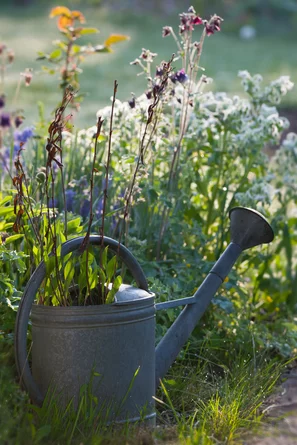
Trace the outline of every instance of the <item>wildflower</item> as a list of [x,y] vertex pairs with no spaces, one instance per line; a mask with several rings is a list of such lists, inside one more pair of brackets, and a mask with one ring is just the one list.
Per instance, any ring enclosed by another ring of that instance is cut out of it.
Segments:
[[203,22],[205,27],[206,33],[208,36],[212,34],[214,34],[215,31],[220,31],[221,29],[221,23],[223,20],[222,18],[216,15],[213,15],[209,21],[206,20]]
[[170,78],[173,83],[174,83],[178,82],[182,84],[188,81],[188,75],[186,74],[184,69],[181,69],[172,76]]
[[15,122],[15,127],[17,128],[22,124],[24,119],[23,116],[16,116],[15,119],[14,124]]
[[195,14],[196,14],[196,12],[193,6],[190,6],[188,9],[188,13]]
[[8,50],[7,51],[7,59],[8,63],[12,63],[14,61],[15,55],[14,51],[10,49]]
[[33,127],[27,127],[20,131],[15,131],[14,136],[15,141],[17,142],[21,142],[25,143],[33,136],[34,132],[34,131]]
[[266,300],[268,303],[272,303],[273,301],[273,300],[269,295],[268,297],[267,295]]
[[3,113],[0,117],[0,127],[5,128],[9,128],[11,125],[11,118],[9,113]]
[[197,16],[195,12],[194,13],[191,11],[195,11],[194,8],[190,7],[188,11],[188,13],[184,13],[180,14],[180,24],[179,28],[180,30],[180,34],[181,34],[186,31],[193,31],[194,29],[194,25],[198,25],[203,24],[203,21],[201,17]]
[[163,27],[162,32],[162,37],[166,37],[172,33],[172,28],[168,26],[164,26],[166,27]]
[[141,52],[140,58],[150,63],[151,62],[153,62],[153,60],[157,55],[157,53],[152,53],[151,51],[144,48],[142,48],[142,54]]
[[21,76],[23,76],[25,80],[25,85],[28,86],[30,85],[32,78],[33,74],[32,76],[32,70],[30,69],[26,69],[24,73],[21,73]]
[[73,210],[74,198],[76,194],[74,190],[72,189],[68,189],[65,191],[66,199],[66,207],[68,212],[73,212]]
[[140,61],[137,57],[134,61],[130,62],[130,65],[139,65],[140,63]]
[[164,74],[164,70],[160,67],[157,67],[156,72],[156,76],[162,76]]
[[128,102],[128,103],[130,107],[131,108],[135,108],[136,102],[134,94],[132,97]]
[[85,218],[89,215],[90,209],[90,201],[87,199],[85,199],[82,204],[80,210],[80,215]]
[[192,24],[197,25],[203,24],[203,21],[201,17],[197,16],[196,15],[193,19],[192,17]]
[[5,106],[5,96],[3,93],[0,97],[0,108],[4,108]]

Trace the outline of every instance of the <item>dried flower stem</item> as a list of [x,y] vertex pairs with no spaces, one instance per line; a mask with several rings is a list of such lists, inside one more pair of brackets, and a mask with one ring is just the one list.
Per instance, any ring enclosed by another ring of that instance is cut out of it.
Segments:
[[108,146],[107,159],[105,169],[106,169],[105,180],[105,186],[103,194],[103,201],[102,218],[101,235],[102,237],[101,244],[103,250],[104,242],[104,231],[105,221],[106,205],[108,197],[108,189],[109,173],[111,153],[112,139],[113,127],[113,123],[114,109],[115,103],[118,84],[116,80],[114,82],[114,87],[110,118],[109,135]]

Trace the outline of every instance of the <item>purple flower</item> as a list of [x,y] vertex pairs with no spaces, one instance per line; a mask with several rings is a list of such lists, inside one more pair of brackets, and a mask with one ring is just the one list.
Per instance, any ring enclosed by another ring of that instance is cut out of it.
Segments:
[[160,67],[157,67],[156,72],[156,76],[160,77],[164,74],[164,70]]
[[3,113],[0,117],[0,126],[3,128],[9,128],[11,125],[11,118],[9,113]]
[[196,16],[194,17],[193,17],[191,21],[193,25],[198,25],[203,24],[203,21],[201,17],[197,16]]
[[76,194],[76,192],[72,189],[68,189],[65,191],[66,199],[66,207],[68,212],[73,212],[74,202],[74,198]]
[[180,70],[170,77],[171,81],[174,83],[178,82],[182,84],[188,81],[188,75],[186,74],[184,69],[182,69]]
[[135,108],[136,102],[135,97],[132,97],[128,102],[128,103],[130,107],[131,108]]
[[29,139],[33,136],[34,132],[32,127],[27,127],[20,131],[18,130],[17,129],[14,133],[14,137],[15,141],[26,143]]
[[215,33],[215,31],[220,31],[221,29],[221,23],[223,20],[222,18],[216,15],[212,17],[211,18],[208,23],[205,19],[204,24],[205,28],[207,36],[208,36]]
[[4,108],[5,106],[5,95],[1,95],[0,98],[0,108]]
[[90,201],[88,199],[84,199],[84,200],[81,206],[80,211],[80,215],[85,218],[88,217],[88,216],[90,212]]
[[17,129],[23,122],[23,117],[21,116],[16,116],[15,119],[15,125]]
[[48,207],[51,208],[57,208],[58,206],[58,200],[59,199],[50,197]]

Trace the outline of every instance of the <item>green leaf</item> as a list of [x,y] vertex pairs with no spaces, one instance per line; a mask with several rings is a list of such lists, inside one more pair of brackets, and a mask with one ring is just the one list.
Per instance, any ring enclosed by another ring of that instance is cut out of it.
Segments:
[[53,51],[52,52],[49,57],[51,59],[56,59],[61,57],[62,55],[62,51],[59,47],[58,49],[56,49]]
[[108,263],[106,268],[106,272],[108,280],[111,280],[114,276],[116,272],[117,264],[117,257],[115,254]]
[[8,202],[12,200],[13,197],[11,196],[6,196],[5,198],[0,201],[0,207],[1,207]]
[[112,289],[108,292],[105,303],[108,304],[110,304],[114,302],[114,299],[115,295],[118,291],[122,283],[122,278],[120,275],[115,278],[115,279],[112,286]]
[[14,207],[12,206],[7,206],[0,208],[0,216],[2,216],[7,215],[11,213],[11,215],[14,211]]
[[7,237],[5,242],[8,243],[13,242],[21,238],[23,238],[24,235],[22,234],[18,234],[14,235]]
[[49,435],[51,431],[51,425],[46,425],[48,424],[44,425],[37,430],[35,435],[34,440],[36,443],[40,441]]
[[108,251],[108,247],[107,245],[102,253],[101,260],[101,261],[103,269],[105,270],[107,266],[107,259]]
[[96,28],[84,28],[80,31],[80,35],[85,35],[99,33],[100,31]]

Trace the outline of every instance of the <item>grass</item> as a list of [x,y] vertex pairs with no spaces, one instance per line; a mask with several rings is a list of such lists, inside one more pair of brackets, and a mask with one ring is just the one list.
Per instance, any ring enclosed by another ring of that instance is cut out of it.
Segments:
[[155,443],[196,445],[225,444],[235,444],[254,433],[263,425],[262,404],[274,389],[284,368],[283,364],[260,353],[255,352],[250,356],[247,344],[244,353],[235,349],[231,340],[222,350],[214,349],[211,343],[202,345],[194,342],[172,368],[156,394],[156,402],[158,413],[157,427],[154,431],[141,428],[137,425],[107,426],[96,413],[96,407],[87,387],[82,390],[78,410],[73,409],[70,403],[66,409],[60,408],[54,397],[47,398],[41,408],[31,406],[25,394],[20,391],[14,380],[11,363],[11,350],[6,346],[6,365],[1,366],[0,379],[1,412],[0,421],[0,440],[7,445],[33,445],[41,443],[47,445],[73,445],[80,444],[87,445],[108,444],[147,445]]
[[[123,12],[119,13],[102,8],[81,7],[88,21],[88,25],[98,27],[101,31],[99,35],[92,38],[92,42],[102,43],[110,33],[123,33],[130,36],[132,40],[117,45],[113,54],[93,56],[85,61],[80,91],[88,93],[77,120],[78,127],[94,125],[96,110],[109,104],[115,77],[119,83],[118,96],[119,100],[129,100],[131,91],[138,95],[146,89],[146,82],[144,76],[137,76],[138,68],[128,63],[140,55],[142,46],[160,54],[158,60],[168,59],[176,47],[170,38],[163,39],[160,34],[164,25],[177,25],[176,17],[137,16]],[[24,109],[28,124],[35,123],[38,113],[36,104],[39,100],[45,103],[47,113],[53,110],[60,98],[60,93],[57,87],[57,80],[41,73],[41,62],[35,62],[37,51],[51,51],[51,42],[60,37],[54,20],[48,18],[50,6],[41,4],[22,9],[2,8],[0,20],[0,39],[6,42],[8,46],[14,49],[16,54],[15,62],[8,72],[6,89],[12,98],[20,73],[27,67],[33,68],[35,73],[31,87],[22,89],[18,105]],[[293,81],[297,82],[297,66],[294,59],[295,49],[295,40],[288,34],[279,35],[259,36],[253,41],[241,41],[234,32],[228,31],[228,23],[221,33],[207,38],[201,60],[206,75],[212,77],[214,81],[210,88],[215,91],[226,91],[231,94],[237,94],[242,92],[237,75],[238,71],[246,69],[253,73],[261,73],[266,83],[281,75],[290,75]],[[297,105],[297,92],[296,87],[286,100],[285,105]]]

